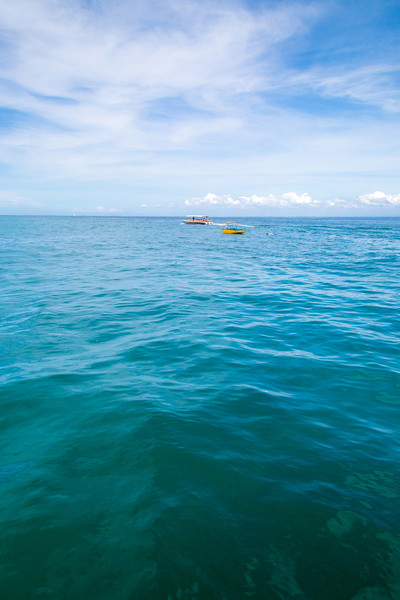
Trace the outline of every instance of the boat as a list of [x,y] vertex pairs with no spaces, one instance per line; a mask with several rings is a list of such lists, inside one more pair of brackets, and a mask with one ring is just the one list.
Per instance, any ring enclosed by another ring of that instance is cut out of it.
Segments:
[[183,220],[183,223],[186,224],[206,225],[210,225],[214,224],[210,221],[208,216],[204,215],[187,215],[187,218]]
[[246,229],[243,228],[243,226],[238,224],[234,222],[227,222],[225,226],[222,230],[222,233],[227,234],[242,234],[246,232]]

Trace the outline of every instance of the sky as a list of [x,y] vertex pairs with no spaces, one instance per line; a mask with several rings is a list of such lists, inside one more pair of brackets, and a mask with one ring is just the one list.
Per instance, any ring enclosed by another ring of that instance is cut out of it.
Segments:
[[259,0],[12,0],[0,0],[0,214],[99,215],[103,216],[207,214],[211,216],[400,216],[400,4],[398,0],[319,0],[315,1]]

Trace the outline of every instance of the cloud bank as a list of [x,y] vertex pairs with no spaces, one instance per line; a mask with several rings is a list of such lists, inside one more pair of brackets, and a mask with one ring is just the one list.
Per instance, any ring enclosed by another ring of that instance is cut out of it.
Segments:
[[338,207],[359,207],[365,205],[376,207],[395,206],[400,206],[400,193],[395,195],[389,195],[380,191],[376,191],[372,193],[361,195],[357,198],[345,200],[346,199],[336,198],[323,201],[317,199],[313,199],[307,192],[300,195],[295,192],[288,192],[278,196],[271,194],[264,196],[253,195],[234,198],[228,195],[219,196],[210,192],[201,198],[195,198],[185,201],[186,207],[196,207],[205,206],[214,207],[218,206],[229,207],[236,207],[242,209],[253,207],[283,208],[290,207],[317,207],[321,208]]
[[380,191],[376,191],[372,193],[359,196],[359,200],[361,204],[373,206],[400,206],[400,194],[390,195],[384,193]]

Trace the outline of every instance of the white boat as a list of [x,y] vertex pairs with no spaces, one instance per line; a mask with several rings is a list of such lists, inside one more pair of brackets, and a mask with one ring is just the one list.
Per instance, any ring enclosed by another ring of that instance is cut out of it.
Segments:
[[183,220],[183,223],[186,224],[209,225],[214,224],[210,221],[208,216],[204,215],[187,215],[187,218]]

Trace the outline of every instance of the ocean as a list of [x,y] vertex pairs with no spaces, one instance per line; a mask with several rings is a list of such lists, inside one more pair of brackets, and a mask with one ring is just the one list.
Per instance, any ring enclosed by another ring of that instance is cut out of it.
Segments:
[[0,222],[0,508],[0,597],[5,600],[392,600],[400,599],[400,315],[400,218],[337,219],[242,219],[249,227],[243,236],[222,235],[220,226],[185,226],[179,218],[1,217]]

